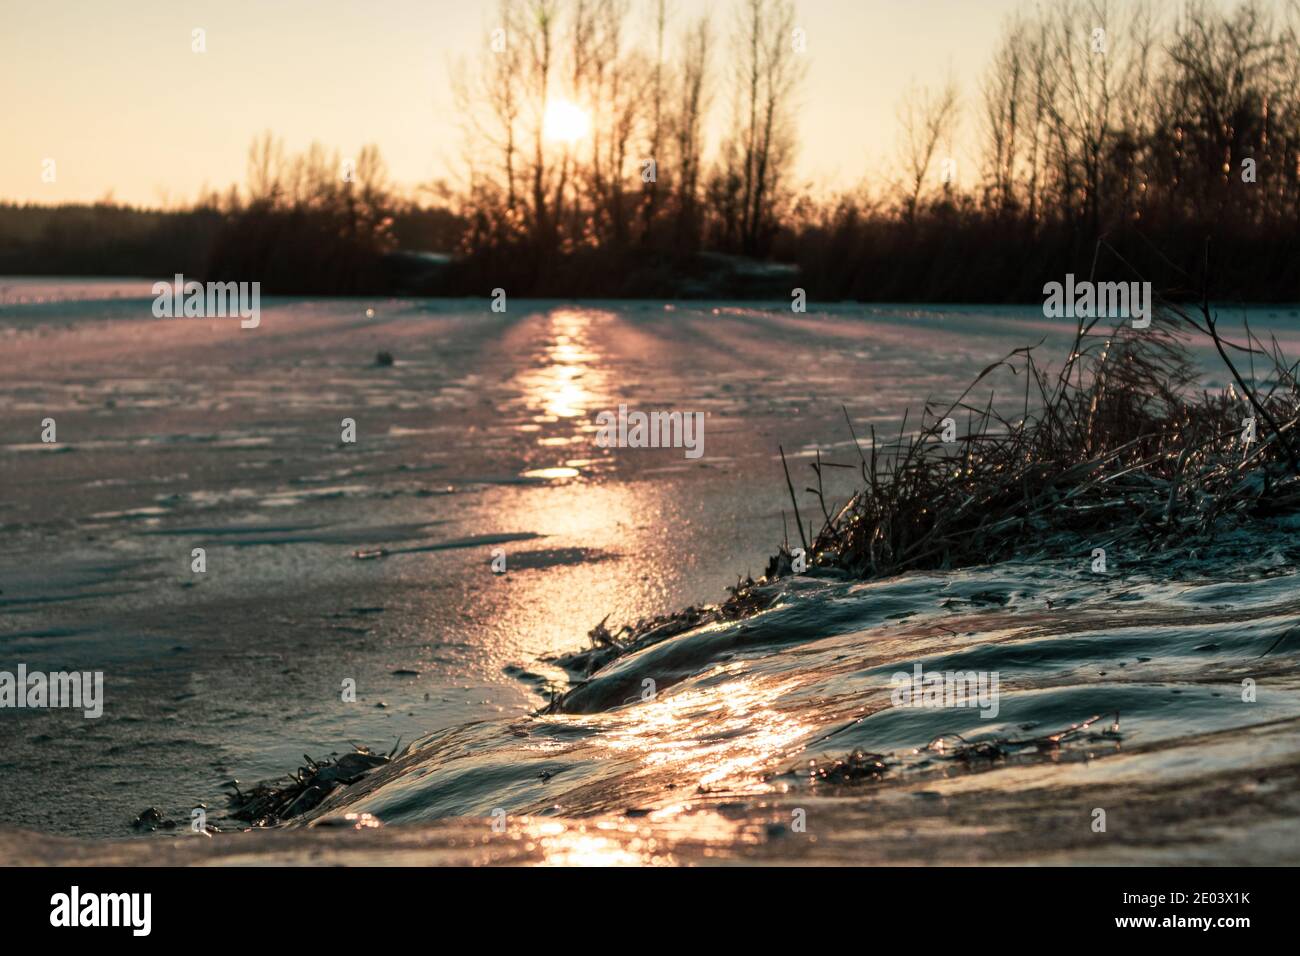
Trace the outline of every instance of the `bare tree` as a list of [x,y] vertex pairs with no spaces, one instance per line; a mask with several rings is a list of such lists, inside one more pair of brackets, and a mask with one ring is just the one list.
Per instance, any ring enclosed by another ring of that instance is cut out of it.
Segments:
[[251,203],[277,202],[283,190],[282,180],[284,161],[283,143],[268,130],[250,144],[247,164],[246,183]]
[[472,243],[497,242],[511,235],[523,225],[525,197],[523,190],[524,157],[520,148],[526,141],[523,123],[524,89],[521,80],[522,63],[521,0],[500,0],[487,39],[473,67],[462,61],[452,67],[450,81],[464,143],[464,159],[467,172],[466,192],[469,207],[474,211],[468,239]]
[[643,178],[642,223],[642,242],[647,241],[658,210],[659,188],[657,167],[661,159],[666,124],[665,103],[667,92],[665,53],[665,36],[668,20],[668,8],[666,0],[655,0],[653,11],[654,58],[650,81],[651,114],[649,118],[649,134],[647,142],[647,158],[655,164],[655,174],[648,179]]
[[1026,111],[1027,87],[1031,78],[1027,75],[1026,50],[1026,26],[1016,19],[1009,24],[981,85],[984,150],[984,178],[988,204],[1000,214],[1013,208],[1018,159]]
[[793,96],[806,71],[804,63],[797,60],[793,44],[794,9],[789,0],[742,0],[738,30],[733,41],[736,71],[733,88],[732,134],[723,145],[723,167],[715,178],[713,193],[723,201],[723,213],[738,220],[724,226],[724,233],[735,236],[741,250],[750,255],[761,254],[775,229],[775,206],[794,155]]
[[906,215],[909,222],[915,222],[919,201],[934,161],[939,144],[952,135],[958,118],[958,93],[955,84],[950,78],[943,88],[935,91],[913,87],[901,104],[898,115],[901,131],[902,166],[906,176]]
[[513,22],[514,31],[508,37],[508,44],[520,44],[518,66],[519,100],[526,125],[526,138],[531,140],[531,155],[525,163],[530,202],[528,217],[530,233],[534,242],[544,248],[554,247],[556,223],[551,213],[551,195],[553,175],[544,141],[544,120],[556,80],[557,64],[558,0],[524,0]]
[[706,85],[711,39],[711,28],[707,17],[702,17],[687,31],[682,42],[683,56],[676,96],[676,110],[671,122],[674,148],[676,223],[676,239],[692,248],[699,242],[698,192],[704,144],[702,126],[709,104],[709,96]]

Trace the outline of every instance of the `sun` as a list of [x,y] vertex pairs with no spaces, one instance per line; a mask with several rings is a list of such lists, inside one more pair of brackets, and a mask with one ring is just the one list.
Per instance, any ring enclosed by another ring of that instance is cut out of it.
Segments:
[[572,144],[586,136],[591,129],[591,120],[588,112],[569,100],[555,99],[548,104],[543,119],[543,136],[549,141]]

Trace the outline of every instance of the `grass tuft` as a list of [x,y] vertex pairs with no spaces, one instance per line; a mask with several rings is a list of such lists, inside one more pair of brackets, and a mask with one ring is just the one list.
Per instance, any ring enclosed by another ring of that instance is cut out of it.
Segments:
[[[1296,450],[1300,403],[1295,363],[1286,361],[1275,339],[1266,347],[1246,326],[1246,344],[1224,340],[1208,300],[1194,310],[1166,302],[1154,310],[1149,327],[1137,329],[1127,321],[1099,330],[1099,319],[1080,320],[1070,351],[1057,372],[1039,363],[1034,347],[1018,348],[983,370],[956,400],[946,405],[925,404],[914,432],[907,432],[907,415],[897,436],[883,441],[872,428],[863,445],[845,410],[846,424],[856,443],[862,484],[846,504],[832,512],[825,503],[820,455],[813,464],[822,529],[808,541],[788,468],[785,476],[809,571],[826,576],[872,580],[920,570],[953,570],[1015,557],[1090,558],[1094,549],[1121,546],[1128,561],[1158,552],[1191,553],[1251,520],[1300,511],[1300,462]],[[738,619],[770,606],[780,594],[771,584],[794,573],[796,555],[787,539],[768,563],[763,579],[740,581],[725,600],[609,630],[605,619],[591,631],[592,649],[558,659],[573,675],[585,679],[610,661],[704,624]],[[1209,338],[1233,382],[1218,394],[1198,389],[1186,336]],[[1011,407],[992,390],[984,400],[975,397],[996,375],[1011,376],[1018,389]],[[563,712],[564,696],[553,699],[545,712]]]

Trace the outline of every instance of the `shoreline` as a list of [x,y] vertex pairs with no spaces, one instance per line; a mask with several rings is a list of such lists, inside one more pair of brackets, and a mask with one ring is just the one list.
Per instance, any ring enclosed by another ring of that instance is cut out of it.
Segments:
[[[77,839],[0,828],[0,858],[9,866],[234,866],[246,865],[455,866],[566,864],[623,865],[927,865],[1217,865],[1272,866],[1300,864],[1300,846],[1291,837],[1300,808],[1300,717],[1106,757],[1103,761],[1009,767],[945,779],[919,780],[889,791],[845,788],[825,796],[783,795],[737,800],[736,796],[695,797],[686,810],[571,818],[552,816],[510,817],[505,832],[495,832],[492,818],[449,818],[425,825],[295,827],[211,835],[150,836],[108,841]],[[1093,833],[1086,824],[1092,807],[1113,807],[1125,823],[1107,833]],[[1181,767],[1177,776],[1148,779],[1143,766],[1150,761]],[[1196,767],[1198,753],[1233,759],[1211,774]],[[794,807],[807,809],[807,832],[793,833],[788,824]]]

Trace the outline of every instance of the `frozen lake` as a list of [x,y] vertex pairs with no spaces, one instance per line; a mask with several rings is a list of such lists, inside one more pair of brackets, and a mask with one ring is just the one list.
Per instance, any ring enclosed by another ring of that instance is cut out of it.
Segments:
[[[564,678],[540,659],[585,645],[587,632],[608,614],[611,625],[719,599],[738,576],[758,575],[782,537],[790,505],[777,447],[784,447],[799,489],[812,480],[807,461],[855,462],[843,408],[859,434],[897,432],[904,410],[956,395],[980,370],[1015,348],[1036,343],[1057,360],[1074,330],[1033,307],[813,306],[797,315],[786,304],[510,301],[504,315],[478,301],[263,299],[261,326],[242,330],[237,319],[154,319],[147,281],[0,279],[0,669],[104,670],[105,716],[0,710],[0,824],[85,835],[121,835],[148,805],[185,819],[194,804],[220,805],[220,784],[272,776],[353,742],[381,749],[466,722],[525,717],[546,700],[546,681]],[[703,456],[689,460],[680,448],[600,448],[595,416],[619,407],[704,414]],[[1300,355],[1300,314],[1292,307],[1252,309],[1251,328]],[[858,474],[831,469],[827,497],[844,502]],[[40,441],[45,418],[57,421],[57,444]],[[192,571],[193,548],[205,549],[206,572]],[[356,442],[343,442],[343,419],[354,420]],[[492,573],[493,553],[504,555],[506,574]]]

